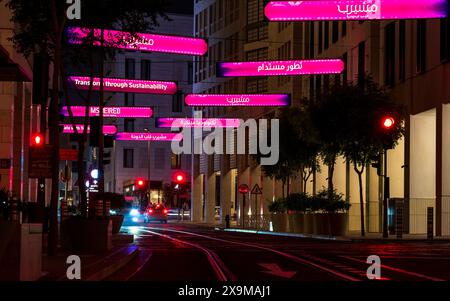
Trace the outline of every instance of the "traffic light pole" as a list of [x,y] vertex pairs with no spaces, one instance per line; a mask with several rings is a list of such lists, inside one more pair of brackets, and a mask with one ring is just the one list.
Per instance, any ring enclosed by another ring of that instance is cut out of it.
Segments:
[[390,193],[390,183],[389,178],[387,175],[387,165],[388,167],[387,160],[387,149],[385,149],[384,152],[384,187],[383,208],[383,238],[388,238],[388,201]]

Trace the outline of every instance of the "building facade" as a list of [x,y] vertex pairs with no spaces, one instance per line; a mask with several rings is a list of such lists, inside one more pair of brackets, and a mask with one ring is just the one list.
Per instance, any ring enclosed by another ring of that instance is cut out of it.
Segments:
[[[410,115],[405,124],[406,134],[394,150],[388,151],[388,164],[387,173],[390,178],[390,194],[389,217],[393,217],[396,201],[404,205],[404,231],[413,234],[426,234],[427,207],[434,207],[435,235],[450,235],[450,205],[449,108],[450,78],[448,72],[449,39],[448,20],[364,21],[330,21],[265,23],[263,15],[264,1],[195,1],[195,34],[200,37],[208,37],[211,50],[207,58],[194,62],[194,93],[290,93],[295,106],[305,98],[314,99],[315,93],[320,93],[336,81],[357,81],[367,74],[391,92],[396,99],[406,105]],[[250,193],[244,210],[251,220],[252,214],[267,215],[267,205],[283,194],[281,184],[265,177],[250,155],[194,156],[193,171],[193,220],[210,223],[223,222],[226,215],[234,215],[239,224],[242,205],[241,197],[236,190],[239,184],[247,184],[252,188],[256,183],[262,187],[263,194],[258,203]],[[329,75],[293,77],[215,79],[214,65],[218,61],[243,61],[297,59],[302,58],[341,58],[347,65],[342,75]],[[334,174],[334,186],[351,204],[349,215],[349,231],[360,231],[359,195],[357,175],[344,158],[338,158]],[[366,229],[370,232],[382,232],[382,216],[383,180],[377,174],[376,169],[369,166],[364,175],[364,197]],[[272,111],[268,109],[229,109],[203,108],[202,114],[208,116],[227,116],[247,119],[261,117]],[[308,184],[306,192],[313,194],[327,185],[328,168],[323,165]],[[301,185],[294,180],[290,186],[292,192],[301,191]],[[234,42],[237,35],[239,42],[232,51],[225,45]]]
[[11,18],[11,12],[7,9],[0,9],[0,113],[2,117],[0,121],[0,188],[8,191],[14,196],[25,201],[36,201],[36,180],[28,180],[28,152],[32,134],[39,130],[39,114],[40,106],[32,105],[32,87],[31,83],[32,77],[32,64],[21,55],[15,51],[12,42],[8,39],[13,36],[14,24],[9,21]]

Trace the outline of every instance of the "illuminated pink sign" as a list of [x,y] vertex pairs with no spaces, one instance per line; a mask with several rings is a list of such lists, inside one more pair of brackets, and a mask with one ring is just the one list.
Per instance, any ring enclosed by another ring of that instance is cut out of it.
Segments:
[[219,119],[215,118],[211,119],[189,118],[156,118],[156,126],[162,128],[170,128],[174,127],[181,128],[235,128],[239,128],[241,123],[239,119],[227,119],[223,118]]
[[301,60],[279,61],[244,62],[225,62],[217,64],[217,72],[218,76],[228,77],[245,76],[276,76],[299,75],[324,74],[338,74],[344,71],[345,66],[343,61],[339,59],[320,59],[316,60]]
[[[117,127],[113,125],[107,125],[103,126],[103,134],[108,135],[114,135],[117,131]],[[75,133],[72,125],[70,124],[64,124],[63,127],[63,133],[66,134],[73,134]],[[78,133],[82,133],[84,130],[84,125],[77,124],[76,126]],[[90,126],[88,126],[88,134],[90,131]]]
[[[103,107],[103,113],[105,118],[150,118],[153,116],[153,112],[152,108],[148,107]],[[74,117],[85,117],[86,107],[80,106],[72,106],[71,109]],[[94,117],[98,117],[100,111],[98,106],[94,106],[89,108],[89,116]],[[63,107],[61,113],[63,116],[68,117],[69,115],[67,107]]]
[[326,0],[322,1],[319,0],[315,1],[270,1],[265,8],[265,14],[270,21],[298,21],[321,20],[368,20],[391,19],[409,19],[432,18],[446,18],[448,11],[447,0]]
[[254,94],[240,94],[236,95],[230,94],[192,94],[186,96],[185,101],[188,106],[236,106],[245,107],[268,106],[268,107],[275,106],[289,106],[291,101],[290,95],[286,94],[266,94],[262,95]]
[[[156,81],[138,80],[124,79],[108,78],[104,78],[104,91],[107,92],[135,93],[152,94],[175,94],[177,91],[177,86],[175,82]],[[91,81],[89,77],[72,76],[68,79],[76,87],[81,90],[89,90],[90,85]],[[94,91],[100,91],[100,78],[94,78],[92,86]]]
[[155,141],[155,142],[159,141],[163,142],[164,141],[181,141],[183,138],[182,134],[176,133],[146,133],[148,132],[138,133],[121,132],[116,134],[116,140],[119,141]]
[[[165,35],[161,35],[141,33],[136,33],[135,35],[125,32],[113,30],[104,30],[104,44],[115,48],[131,50],[170,53],[192,55],[203,55],[207,52],[208,46],[205,40],[196,38]],[[90,29],[84,28],[73,27],[68,29],[69,42],[72,44],[80,44],[90,35]],[[95,28],[94,33],[95,40],[94,45],[100,47],[101,30]]]

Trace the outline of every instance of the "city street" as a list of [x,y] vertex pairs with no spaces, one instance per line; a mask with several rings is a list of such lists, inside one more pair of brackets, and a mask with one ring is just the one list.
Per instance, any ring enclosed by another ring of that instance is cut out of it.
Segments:
[[450,270],[450,242],[387,242],[383,243],[373,242],[342,242],[264,235],[224,232],[205,227],[171,222],[165,225],[153,224],[125,227],[126,231],[135,235],[135,240],[140,249],[140,253],[137,259],[108,280],[149,281],[184,281],[188,279],[194,281],[276,281],[281,280],[304,281],[367,281],[366,272],[369,266],[366,262],[368,255],[378,255],[381,259],[381,281],[450,281],[449,268]]

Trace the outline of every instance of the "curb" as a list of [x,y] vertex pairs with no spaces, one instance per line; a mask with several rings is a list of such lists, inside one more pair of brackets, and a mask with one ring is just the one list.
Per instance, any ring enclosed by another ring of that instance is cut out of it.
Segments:
[[275,232],[265,231],[251,230],[232,228],[216,228],[218,227],[214,228],[216,231],[235,232],[240,233],[247,233],[265,235],[279,236],[288,237],[305,238],[321,240],[334,241],[344,241],[349,242],[353,240],[347,238],[341,237],[331,236],[319,235],[299,234],[293,233]]

